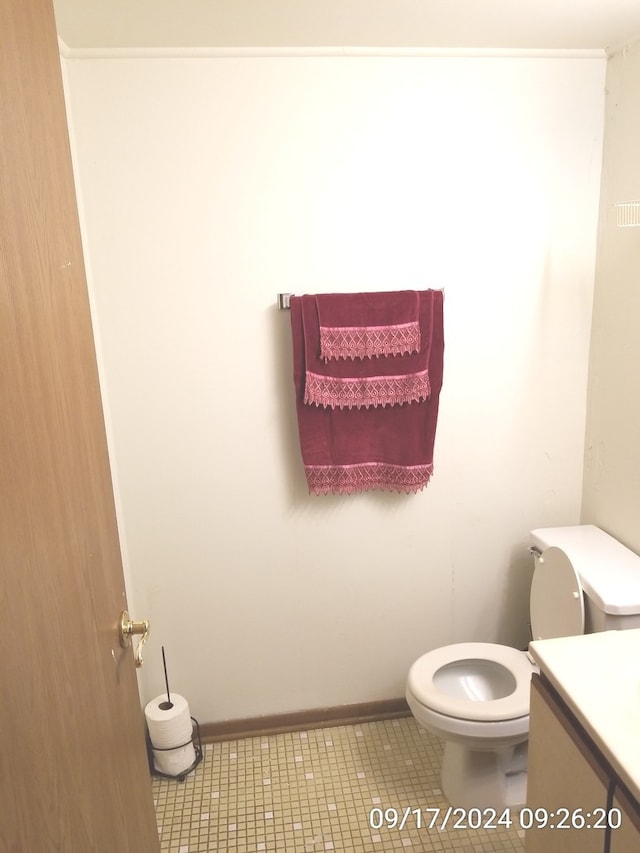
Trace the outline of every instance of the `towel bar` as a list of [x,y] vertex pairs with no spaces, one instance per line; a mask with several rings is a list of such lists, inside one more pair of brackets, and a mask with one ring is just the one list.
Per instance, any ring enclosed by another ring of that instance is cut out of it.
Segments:
[[279,310],[285,310],[290,309],[290,297],[294,295],[293,293],[277,293],[277,304]]

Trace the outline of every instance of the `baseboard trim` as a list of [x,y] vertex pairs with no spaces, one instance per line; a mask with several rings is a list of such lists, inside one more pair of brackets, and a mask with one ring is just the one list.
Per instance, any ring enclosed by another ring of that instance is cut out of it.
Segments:
[[412,716],[405,698],[400,698],[294,712],[218,722],[200,723],[200,731],[202,742],[209,743],[311,729],[391,719]]

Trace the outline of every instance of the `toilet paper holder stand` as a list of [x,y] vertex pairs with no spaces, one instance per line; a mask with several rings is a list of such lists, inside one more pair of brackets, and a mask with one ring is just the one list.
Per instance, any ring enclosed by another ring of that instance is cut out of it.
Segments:
[[[165,748],[161,748],[153,746],[148,730],[146,735],[148,760],[151,774],[163,778],[176,779],[181,782],[185,781],[186,776],[194,770],[203,759],[203,753],[199,722],[191,715],[192,727],[192,737],[186,742],[173,747]],[[188,768],[175,775],[165,773],[159,770],[155,766],[153,752],[157,751],[169,753],[176,750],[181,749],[191,743],[193,743],[195,755],[195,760]]]

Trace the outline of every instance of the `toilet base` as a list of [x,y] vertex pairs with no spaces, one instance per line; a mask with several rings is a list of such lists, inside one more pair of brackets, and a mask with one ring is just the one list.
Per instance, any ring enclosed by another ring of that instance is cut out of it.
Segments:
[[475,750],[453,741],[447,741],[445,745],[441,776],[442,792],[452,806],[467,809],[474,808],[483,809],[488,808],[495,809],[498,817],[505,808],[517,810],[526,804],[527,760],[528,741],[497,750]]

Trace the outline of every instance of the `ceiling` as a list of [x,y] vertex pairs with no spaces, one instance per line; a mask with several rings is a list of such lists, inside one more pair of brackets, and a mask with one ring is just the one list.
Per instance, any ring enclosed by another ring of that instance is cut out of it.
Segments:
[[134,49],[350,47],[551,50],[606,49],[609,53],[640,37],[640,0],[54,0],[59,36],[70,51],[83,48]]

